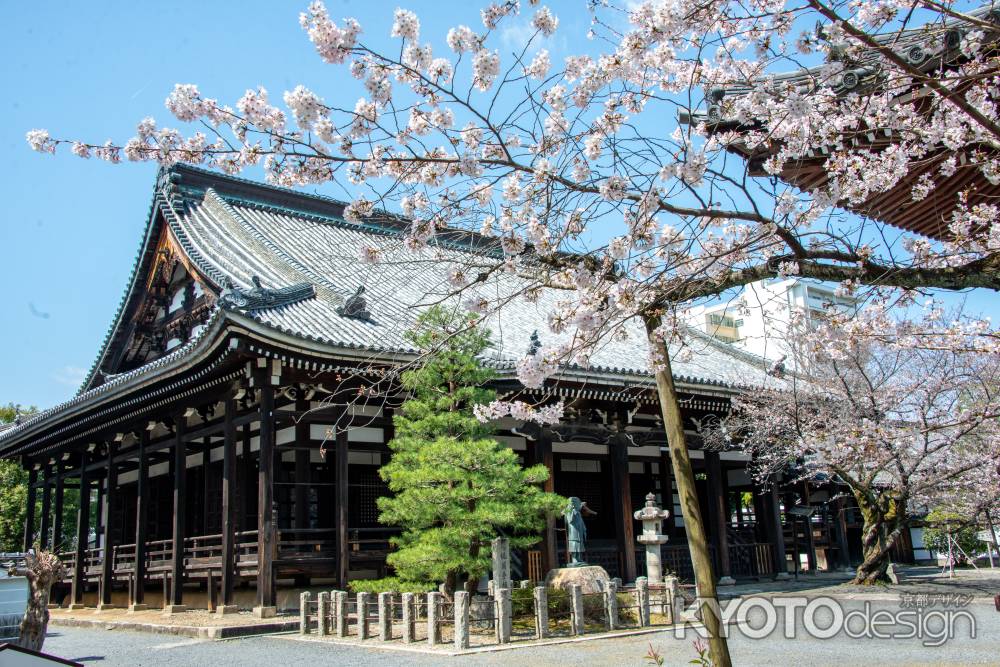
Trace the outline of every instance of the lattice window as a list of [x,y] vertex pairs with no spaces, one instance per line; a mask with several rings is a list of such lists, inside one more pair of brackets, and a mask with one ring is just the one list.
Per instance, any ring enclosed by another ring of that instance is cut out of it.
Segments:
[[348,504],[349,524],[350,528],[380,527],[378,520],[377,498],[389,495],[388,487],[378,474],[379,466],[351,465],[349,471],[349,487],[350,499]]

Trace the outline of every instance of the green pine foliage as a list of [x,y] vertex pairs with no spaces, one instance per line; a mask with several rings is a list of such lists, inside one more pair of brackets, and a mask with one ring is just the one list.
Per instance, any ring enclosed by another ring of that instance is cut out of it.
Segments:
[[512,548],[525,548],[537,542],[546,517],[560,512],[568,502],[562,497],[540,490],[549,473],[541,464],[523,469],[516,454],[493,439],[494,428],[475,419],[473,405],[494,401],[495,393],[483,386],[494,377],[478,358],[489,347],[488,333],[476,326],[473,316],[457,315],[436,306],[422,314],[408,338],[423,354],[423,364],[402,374],[402,384],[410,396],[394,416],[395,436],[390,443],[391,461],[379,470],[393,495],[378,499],[381,523],[403,528],[388,561],[401,581],[444,583],[447,594],[464,586],[468,591],[490,567],[490,541],[501,534],[509,537]]
[[[10,552],[21,551],[25,525],[28,490],[28,474],[17,461],[8,459],[0,461],[0,552]],[[6,405],[0,405],[0,424],[6,424],[14,421],[19,410],[28,415],[34,412],[34,408],[23,409],[17,405],[10,403]]]

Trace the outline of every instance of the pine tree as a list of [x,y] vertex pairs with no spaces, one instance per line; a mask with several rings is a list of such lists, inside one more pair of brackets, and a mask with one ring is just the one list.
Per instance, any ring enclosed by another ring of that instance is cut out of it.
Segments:
[[443,583],[447,595],[460,587],[470,591],[490,566],[490,541],[500,534],[508,536],[512,547],[525,548],[537,542],[546,517],[562,511],[567,500],[540,490],[549,473],[543,465],[522,468],[515,452],[494,440],[492,426],[479,422],[472,412],[475,405],[492,401],[496,394],[483,386],[494,377],[478,358],[489,347],[489,334],[475,325],[475,317],[453,314],[437,306],[422,314],[408,338],[423,354],[423,362],[416,368],[403,373],[401,381],[409,396],[394,417],[395,436],[389,444],[392,454],[390,462],[379,470],[394,496],[379,498],[380,522],[404,529],[387,560],[402,581]]

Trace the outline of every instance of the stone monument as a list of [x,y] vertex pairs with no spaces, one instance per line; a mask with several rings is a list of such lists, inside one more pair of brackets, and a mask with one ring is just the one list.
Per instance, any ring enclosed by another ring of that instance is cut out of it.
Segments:
[[637,537],[637,541],[645,546],[647,578],[650,584],[660,584],[662,580],[661,545],[668,541],[668,537],[660,533],[662,521],[670,516],[668,511],[662,510],[655,505],[655,496],[652,492],[646,495],[646,502],[644,507],[634,513],[634,518],[642,522],[642,533]]

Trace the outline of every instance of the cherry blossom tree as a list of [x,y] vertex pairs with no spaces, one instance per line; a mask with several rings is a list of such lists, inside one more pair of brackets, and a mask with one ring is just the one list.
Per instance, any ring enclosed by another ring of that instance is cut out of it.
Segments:
[[[311,3],[299,20],[323,61],[347,70],[359,82],[355,93],[295,86],[277,103],[263,87],[252,88],[231,106],[186,83],[177,85],[165,102],[183,130],[142,119],[135,137],[123,143],[72,141],[33,129],[26,138],[34,149],[53,154],[66,145],[77,156],[110,161],[198,162],[232,173],[261,168],[269,181],[288,186],[335,183],[352,195],[342,215],[352,223],[404,214],[409,223],[405,244],[416,257],[434,258],[455,230],[467,230],[501,259],[453,269],[450,275],[452,295],[485,317],[507,301],[484,294],[483,286],[499,276],[518,275],[518,297],[537,301],[546,288],[563,296],[542,300],[553,340],[521,363],[518,374],[526,387],[537,387],[568,361],[586,366],[594,350],[612,336],[646,336],[679,485],[692,478],[668,357],[672,345],[684,340],[678,304],[690,305],[762,278],[792,275],[837,281],[847,293],[874,285],[881,301],[912,300],[910,290],[1000,288],[1000,221],[987,189],[1000,183],[1000,127],[997,123],[996,17],[987,11],[935,0],[663,0],[590,2],[590,41],[576,53],[556,55],[560,18],[546,6],[499,0],[482,9],[478,25],[456,25],[439,41],[425,40],[418,16],[402,7],[377,30],[397,41],[391,50],[370,47],[357,20],[332,18],[322,2]],[[896,229],[885,222],[901,192],[905,203],[934,209],[942,232],[932,239]],[[685,516],[703,598],[716,595],[695,494],[686,494]],[[501,53],[499,33],[505,24],[528,25],[533,36],[517,51]],[[539,414],[523,403],[513,406],[519,416],[557,419],[557,406]],[[512,403],[498,402],[479,411],[484,419],[510,414]],[[818,162],[821,178],[801,180],[797,166]],[[721,638],[711,648],[716,664],[729,664]],[[375,248],[358,248],[361,262],[383,261]],[[988,323],[980,327],[985,346],[996,340]],[[939,197],[940,183],[967,184]],[[755,158],[761,171],[750,170],[743,157]]]
[[738,397],[732,414],[705,432],[710,446],[740,448],[752,457],[751,474],[767,483],[781,472],[792,479],[825,480],[845,484],[863,517],[862,540],[863,562],[858,566],[854,584],[872,584],[884,580],[892,546],[913,517],[940,506],[973,518],[997,505],[1000,488],[1000,361],[995,354],[913,344],[904,333],[863,338],[825,324],[804,337],[815,342],[806,378],[792,377],[790,390],[767,390]]

